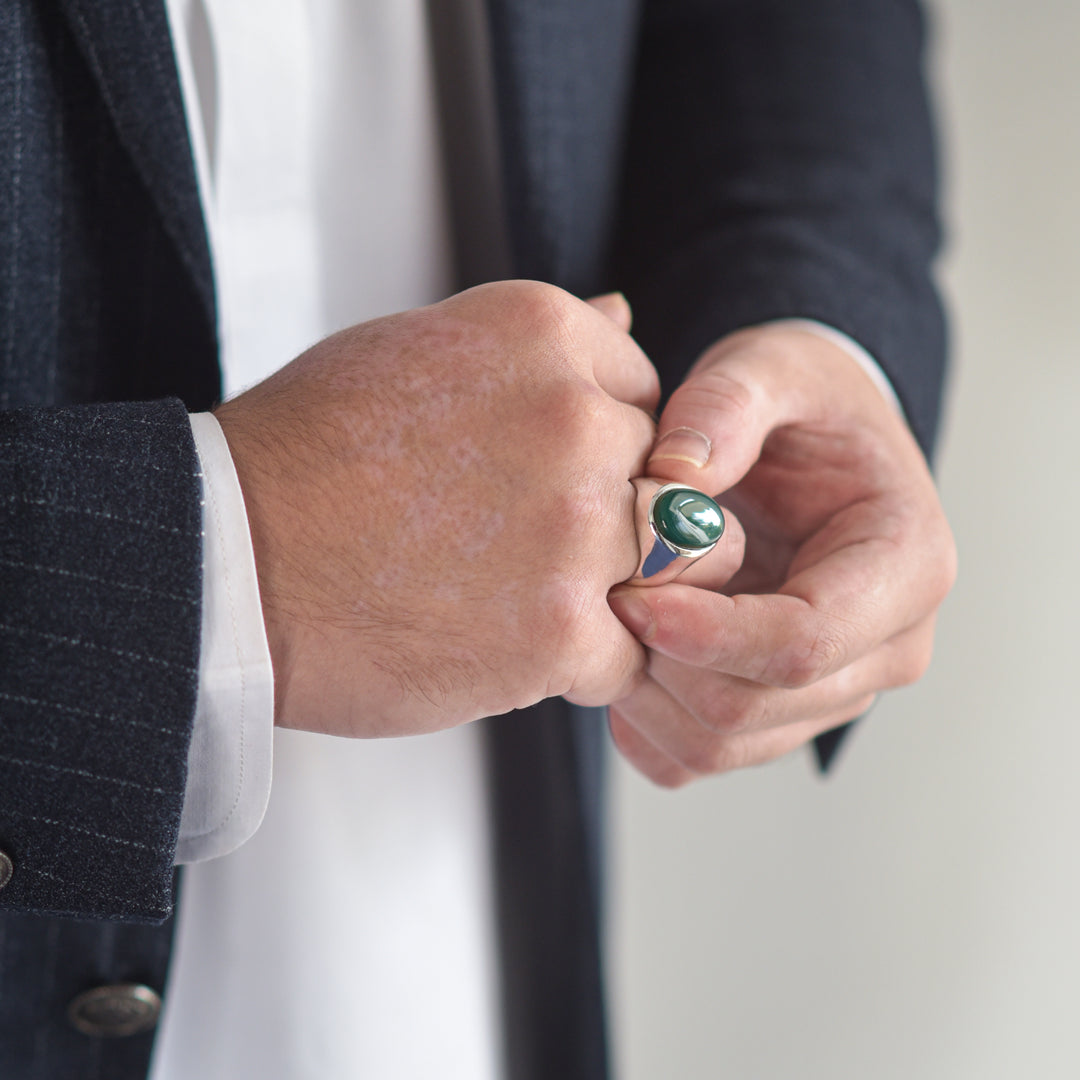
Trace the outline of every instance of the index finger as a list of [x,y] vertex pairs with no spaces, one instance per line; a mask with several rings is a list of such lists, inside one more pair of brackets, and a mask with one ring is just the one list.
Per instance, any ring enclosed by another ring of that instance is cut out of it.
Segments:
[[625,316],[622,322],[594,303],[583,303],[589,314],[585,317],[582,333],[592,361],[593,376],[601,389],[617,400],[651,412],[657,407],[660,395],[659,377],[652,363],[627,331],[630,315],[628,306],[624,299]]
[[808,685],[844,667],[917,622],[937,607],[948,588],[947,574],[927,573],[920,560],[907,567],[899,566],[894,542],[879,537],[855,542],[833,551],[795,575],[774,594],[726,596],[674,583],[653,589],[636,589],[635,594],[648,608],[652,621],[640,638],[650,647],[683,663],[718,671],[767,685],[794,689]]

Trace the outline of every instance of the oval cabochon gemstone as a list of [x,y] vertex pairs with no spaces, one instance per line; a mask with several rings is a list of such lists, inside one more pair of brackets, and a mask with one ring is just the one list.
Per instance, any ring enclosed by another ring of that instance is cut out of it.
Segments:
[[653,522],[661,538],[678,547],[700,549],[711,547],[720,538],[724,529],[724,519],[722,511],[714,500],[700,492],[690,489],[677,489],[660,494],[653,507]]

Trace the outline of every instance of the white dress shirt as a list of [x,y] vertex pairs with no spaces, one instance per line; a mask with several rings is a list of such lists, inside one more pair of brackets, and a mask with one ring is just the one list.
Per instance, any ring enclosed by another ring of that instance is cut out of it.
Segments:
[[[485,786],[476,727],[416,739],[356,741],[272,729],[272,678],[243,503],[226,444],[212,415],[191,418],[204,476],[205,610],[199,705],[179,852],[186,867],[175,947],[152,1080],[294,1080],[335,1077],[495,1079],[500,1053]],[[450,249],[422,0],[167,0],[215,266],[226,396],[265,377],[315,341],[346,324],[437,300],[451,291]]]

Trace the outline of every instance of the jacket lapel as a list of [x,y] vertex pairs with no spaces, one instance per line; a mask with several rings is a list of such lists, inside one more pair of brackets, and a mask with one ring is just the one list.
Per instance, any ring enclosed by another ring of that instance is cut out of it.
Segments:
[[508,1077],[512,1080],[603,1080],[608,1074],[601,938],[601,901],[599,878],[601,756],[604,722],[599,710],[581,710],[576,717],[560,699],[550,699],[518,712],[486,721],[495,859],[505,1052]]
[[211,325],[215,326],[215,306],[209,249],[202,215],[182,99],[163,0],[59,0],[73,34],[96,81],[120,139],[152,197],[166,229],[194,283]]
[[598,287],[608,233],[617,200],[617,179],[626,95],[636,37],[638,0],[543,0],[487,0],[497,94],[498,119],[514,272],[520,276],[553,282],[578,294]]

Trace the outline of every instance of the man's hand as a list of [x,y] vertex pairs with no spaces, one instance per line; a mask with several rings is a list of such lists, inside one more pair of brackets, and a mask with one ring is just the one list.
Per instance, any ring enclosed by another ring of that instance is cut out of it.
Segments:
[[923,457],[904,423],[855,361],[837,346],[807,331],[777,326],[755,328],[730,336],[706,352],[664,409],[648,475],[692,485],[714,495],[736,514],[746,534],[745,563],[731,581],[713,552],[671,584],[655,588],[624,586],[612,592],[611,606],[650,649],[648,677],[611,710],[611,732],[621,752],[642,772],[664,786],[678,786],[696,777],[769,760],[866,711],[878,691],[917,680],[930,660],[935,613],[955,579],[955,545]]
[[608,589],[634,572],[640,552],[633,521],[634,487],[653,442],[658,383],[655,371],[627,333],[629,310],[620,298],[603,298],[590,306],[553,287],[513,281],[473,289],[434,306],[368,322],[332,336],[218,411],[244,493],[275,676],[276,722],[285,726],[362,736],[413,734],[443,728],[561,694],[585,705],[624,696],[643,671],[646,652],[613,614],[607,602]]

